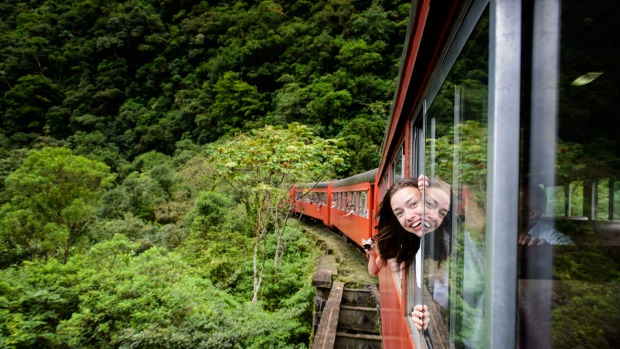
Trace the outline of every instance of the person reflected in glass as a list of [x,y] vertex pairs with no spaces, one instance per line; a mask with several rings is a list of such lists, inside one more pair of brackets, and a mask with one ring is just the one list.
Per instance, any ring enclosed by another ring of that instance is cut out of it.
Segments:
[[520,188],[519,212],[520,216],[519,231],[519,236],[518,241],[520,245],[525,245],[529,246],[538,245],[542,245],[546,243],[553,245],[569,245],[573,243],[571,238],[555,229],[552,223],[541,219],[545,211],[547,203],[547,197],[545,191],[540,187],[536,185],[529,185]]
[[[432,232],[436,234],[450,234],[446,224],[442,224],[449,213],[450,203],[450,191],[448,185],[438,179],[432,185],[426,176],[421,175],[418,179],[410,178],[405,178],[394,183],[386,193],[378,209],[378,232],[374,243],[368,251],[369,256],[368,269],[369,273],[376,276],[385,265],[387,260],[393,259],[399,264],[404,263],[406,267],[413,263],[419,250],[422,236]],[[427,305],[416,304],[411,314],[414,325],[420,330],[426,330],[430,321],[430,315]],[[446,260],[448,252],[446,240],[442,237],[437,239],[432,256],[439,261]],[[420,263],[418,256],[416,263]]]
[[553,280],[554,252],[551,247],[557,245],[572,245],[574,240],[554,228],[553,220],[543,218],[547,203],[546,191],[537,185],[531,184],[520,187],[519,194],[519,218],[518,242],[522,246],[520,264],[520,276],[518,294],[519,333],[518,348],[547,348],[551,346],[553,288],[551,283],[538,281],[541,280]]

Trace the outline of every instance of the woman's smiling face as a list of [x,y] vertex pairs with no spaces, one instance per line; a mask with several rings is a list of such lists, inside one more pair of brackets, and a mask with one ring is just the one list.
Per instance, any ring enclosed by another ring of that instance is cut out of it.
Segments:
[[409,186],[397,190],[392,196],[390,203],[392,210],[402,227],[407,231],[421,237],[425,234],[433,231],[439,227],[448,212],[449,206],[449,194],[439,188],[427,188],[424,199],[425,204],[422,204],[423,200],[422,192],[417,187]]
[[412,233],[420,237],[424,234],[424,223],[422,219],[423,208],[421,191],[412,185],[398,190],[392,195],[390,202],[391,207],[394,214],[403,228],[407,231]]

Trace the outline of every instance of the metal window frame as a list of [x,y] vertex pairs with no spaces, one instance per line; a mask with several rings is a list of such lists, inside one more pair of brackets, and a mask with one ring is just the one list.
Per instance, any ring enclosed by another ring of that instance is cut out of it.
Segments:
[[487,325],[484,330],[486,348],[515,347],[516,341],[517,253],[518,199],[519,174],[520,114],[521,48],[522,30],[522,6],[520,1],[506,0],[490,1],[489,84],[489,98],[488,102],[489,120],[488,154],[489,164],[487,176],[486,278],[485,321]]

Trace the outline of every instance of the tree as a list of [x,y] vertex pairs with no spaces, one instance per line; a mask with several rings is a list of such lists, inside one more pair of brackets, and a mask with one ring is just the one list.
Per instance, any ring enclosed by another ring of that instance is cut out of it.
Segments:
[[89,251],[73,254],[65,265],[53,258],[47,261],[39,260],[0,270],[0,289],[2,293],[0,305],[0,348],[195,348],[305,348],[311,331],[309,318],[312,314],[314,289],[307,281],[315,254],[307,252],[297,258],[304,267],[290,271],[290,279],[303,281],[293,286],[276,311],[265,311],[260,307],[238,299],[223,291],[206,278],[200,267],[193,267],[194,259],[187,259],[177,252],[157,247],[136,255],[137,244],[125,236],[118,234],[109,240],[92,246]]
[[227,72],[215,85],[214,89],[216,94],[214,102],[209,113],[205,115],[199,115],[196,119],[196,123],[199,127],[200,131],[200,138],[205,140],[212,141],[224,135],[247,130],[252,121],[263,115],[267,104],[263,95],[258,92],[257,88],[242,80],[238,73],[231,72]]
[[[35,132],[42,133],[46,122],[46,114],[49,108],[60,103],[63,98],[58,86],[47,77],[40,75],[27,75],[19,78],[17,84],[4,94],[0,101],[0,109],[4,109],[4,114],[3,119],[0,123],[4,130],[10,133],[21,132]],[[48,127],[54,127],[54,125],[48,125]]]
[[120,176],[126,176],[120,185],[104,194],[102,199],[103,203],[100,209],[100,216],[107,218],[121,218],[129,211],[139,218],[151,221],[155,220],[157,206],[163,204],[169,200],[175,190],[178,180],[173,172],[170,158],[164,154],[152,151],[141,155],[123,169]]
[[352,166],[348,170],[350,174],[355,174],[367,171],[377,167],[379,159],[377,155],[379,152],[385,129],[386,122],[381,115],[385,113],[389,107],[376,103],[369,107],[371,115],[365,115],[354,118],[346,124],[344,126],[338,135],[346,141],[348,149],[351,149],[349,157],[347,162]]
[[9,175],[5,181],[6,191],[11,197],[9,202],[0,207],[0,245],[2,256],[2,263],[15,262],[23,258],[42,256],[47,257],[61,253],[63,262],[67,261],[69,250],[86,232],[88,227],[94,220],[98,202],[105,189],[113,182],[115,176],[110,173],[109,167],[100,162],[74,155],[67,148],[45,148],[38,151],[33,151],[24,161],[19,168]]
[[343,165],[343,154],[338,148],[339,143],[332,139],[322,139],[313,135],[307,127],[294,123],[285,129],[270,126],[254,131],[250,134],[243,134],[229,140],[216,143],[211,160],[216,164],[221,180],[229,186],[239,201],[245,205],[249,221],[254,223],[251,230],[254,241],[253,271],[254,279],[252,302],[257,302],[267,258],[266,242],[269,235],[275,235],[276,245],[273,261],[274,267],[278,270],[289,242],[283,239],[290,210],[290,201],[289,194],[293,181],[309,182],[327,179],[336,168]]

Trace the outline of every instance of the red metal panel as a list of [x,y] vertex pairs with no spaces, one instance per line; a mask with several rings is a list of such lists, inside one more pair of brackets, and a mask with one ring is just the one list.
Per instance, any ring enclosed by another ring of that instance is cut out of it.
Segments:
[[412,349],[414,346],[408,328],[405,317],[404,302],[404,295],[401,296],[397,288],[400,288],[401,283],[393,273],[387,264],[379,273],[379,280],[380,298],[382,327],[383,347],[393,349]]

